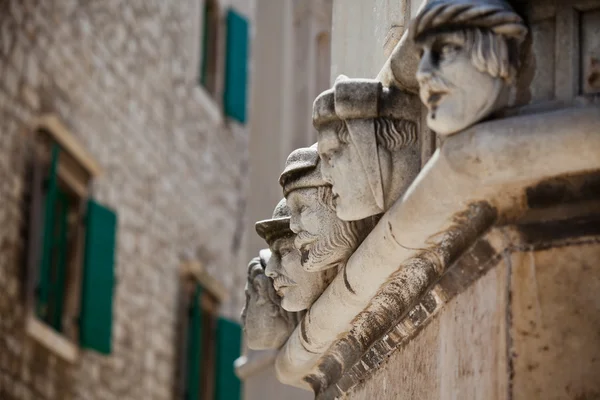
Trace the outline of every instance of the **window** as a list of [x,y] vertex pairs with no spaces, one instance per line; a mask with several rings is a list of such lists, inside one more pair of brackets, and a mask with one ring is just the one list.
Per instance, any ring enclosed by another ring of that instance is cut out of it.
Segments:
[[[201,37],[199,46],[200,50],[200,60],[198,66],[198,81],[208,95],[202,97],[212,98],[211,104],[218,109],[218,114],[221,115],[221,105],[224,116],[243,124],[247,121],[247,98],[249,47],[249,24],[246,18],[232,9],[227,10],[224,27],[223,25],[217,0],[204,0],[202,10]],[[219,40],[225,34],[225,41]]]
[[98,166],[84,151],[56,116],[46,116],[41,118],[34,133],[31,160],[31,178],[29,216],[27,283],[27,298],[29,313],[27,328],[28,333],[68,360],[73,361],[76,356],[77,345],[104,353],[110,353],[112,318],[112,297],[114,282],[114,257],[117,220],[115,212],[99,204],[90,197],[89,188],[92,178],[100,172]]
[[199,263],[189,263],[184,265],[181,287],[179,325],[177,342],[180,361],[178,371],[178,392],[175,398],[185,400],[233,400],[241,398],[241,383],[234,372],[234,362],[241,354],[241,328],[239,324],[217,316],[219,304],[224,298],[225,292],[221,286],[203,271]]
[[202,15],[202,25],[203,29],[201,43],[201,58],[199,76],[200,83],[212,96],[216,96],[218,78],[217,74],[218,48],[219,12],[215,0],[205,0]]

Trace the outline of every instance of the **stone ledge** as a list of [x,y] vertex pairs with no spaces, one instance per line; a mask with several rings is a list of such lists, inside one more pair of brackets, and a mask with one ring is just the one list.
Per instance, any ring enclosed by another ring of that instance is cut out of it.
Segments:
[[[494,224],[510,222],[527,212],[526,189],[543,180],[562,175],[583,173],[600,169],[600,137],[597,133],[600,117],[597,106],[588,106],[486,122],[447,139],[441,149],[437,151],[403,197],[390,209],[348,262],[345,274],[340,274],[309,310],[309,315],[294,332],[277,357],[276,368],[280,381],[302,388],[312,388],[318,395],[354,364],[353,348],[348,346],[348,351],[336,351],[336,346],[345,340],[363,345],[375,342],[381,333],[376,327],[389,329],[425,295],[456,259]],[[356,319],[368,307],[369,312]]]
[[[369,378],[393,353],[402,349],[404,345],[414,337],[441,312],[443,306],[470,286],[498,264],[501,259],[513,253],[545,250],[553,248],[600,243],[600,217],[597,213],[599,203],[595,201],[596,213],[591,215],[584,209],[580,214],[586,214],[585,218],[567,215],[565,219],[526,223],[512,226],[495,228],[475,243],[448,271],[433,288],[400,322],[367,349],[359,360],[334,383],[330,384],[318,397],[319,400],[339,398],[357,385]],[[578,201],[572,208],[581,209]],[[354,348],[358,353],[362,350]]]

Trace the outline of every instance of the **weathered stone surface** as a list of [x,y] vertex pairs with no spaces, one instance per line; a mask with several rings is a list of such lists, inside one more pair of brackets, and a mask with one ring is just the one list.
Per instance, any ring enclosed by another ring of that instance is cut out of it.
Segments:
[[502,262],[464,292],[448,303],[418,335],[404,344],[387,360],[378,369],[367,381],[351,391],[348,398],[357,399],[455,399],[504,399],[507,388],[507,367],[505,342],[506,332],[505,304],[508,291],[506,289],[506,264]]
[[271,256],[270,249],[263,249],[259,256],[251,260],[248,266],[248,281],[245,288],[246,296],[246,302],[242,314],[242,321],[244,328],[245,340],[249,348],[254,350],[277,349],[285,342],[298,323],[303,313],[289,312],[281,308],[281,299],[275,290],[272,279],[265,275],[265,270]]
[[558,235],[548,236],[544,240],[511,230],[505,231],[505,237],[511,241],[494,268],[445,305],[416,336],[404,343],[370,375],[365,371],[350,380],[358,386],[339,387],[353,399],[429,398],[442,399],[462,398],[519,399],[544,398],[554,399],[596,398],[600,392],[597,378],[598,364],[598,304],[595,294],[600,283],[598,229],[580,230],[581,225],[563,221],[552,226],[540,224],[545,231],[554,229]]
[[597,378],[600,370],[600,348],[598,334],[600,330],[600,304],[597,294],[600,289],[600,237],[575,239],[573,245],[564,247],[548,245],[548,249],[540,251],[525,251],[513,254],[509,259],[512,265],[511,284],[512,303],[508,305],[511,319],[510,336],[513,374],[512,391],[514,400],[538,398],[551,399],[592,399],[600,397],[600,383]]

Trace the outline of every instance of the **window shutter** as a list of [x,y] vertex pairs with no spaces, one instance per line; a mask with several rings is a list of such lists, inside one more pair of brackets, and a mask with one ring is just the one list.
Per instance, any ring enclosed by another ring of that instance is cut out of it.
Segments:
[[62,332],[62,323],[65,282],[67,271],[67,263],[68,239],[67,235],[68,213],[68,198],[66,193],[58,187],[54,213],[54,221],[56,225],[53,230],[52,245],[51,251],[53,256],[51,264],[48,291],[49,295],[48,308],[50,312],[48,323],[58,332]]
[[209,21],[210,15],[208,11],[209,9],[209,4],[207,1],[204,6],[203,13],[203,36],[201,42],[201,53],[200,74],[199,72],[200,80],[200,84],[205,87],[207,83],[207,75],[209,51],[209,25],[212,21]]
[[246,123],[247,68],[248,60],[248,40],[249,26],[248,22],[244,17],[232,10],[229,10],[227,16],[226,58],[224,101],[224,106],[225,114],[241,123]]
[[188,340],[188,348],[187,355],[188,359],[187,366],[187,393],[186,400],[200,400],[201,363],[202,359],[202,312],[199,304],[202,292],[201,288],[198,284],[193,295],[189,311]]
[[113,292],[115,280],[114,273],[117,221],[117,215],[111,210],[90,199],[87,206],[86,240],[85,247],[85,258],[83,278],[81,316],[80,325],[80,344],[82,348],[93,349],[104,354],[110,354],[111,350],[113,306]]
[[240,324],[221,318],[219,318],[217,326],[217,336],[216,387],[215,400],[236,400],[241,398],[241,382],[234,372],[234,362],[241,354],[241,343],[242,337]]
[[48,177],[46,181],[46,192],[44,204],[44,223],[42,243],[42,253],[40,261],[37,288],[37,314],[41,319],[45,320],[48,312],[50,285],[50,274],[52,263],[52,255],[55,224],[55,208],[58,192],[57,171],[60,152],[59,146],[55,145],[52,150],[50,168]]

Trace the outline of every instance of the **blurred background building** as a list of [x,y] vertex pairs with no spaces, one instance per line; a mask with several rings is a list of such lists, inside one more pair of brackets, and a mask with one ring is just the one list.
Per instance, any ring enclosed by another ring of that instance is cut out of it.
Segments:
[[243,384],[235,374],[233,361],[245,352],[239,319],[244,297],[247,262],[266,246],[254,232],[254,221],[269,217],[282,194],[276,182],[289,152],[317,141],[311,122],[312,100],[329,85],[331,0],[0,0],[0,321],[0,400],[167,399],[311,398],[311,394],[281,385],[274,378],[270,353],[249,356]]
[[[284,197],[278,180],[288,155],[296,148],[309,146],[316,142],[316,131],[312,125],[312,104],[317,95],[329,87],[331,28],[333,0],[255,0],[255,25],[254,29],[251,107],[251,123],[249,147],[249,185],[245,229],[245,234],[248,239],[246,247],[246,263],[252,258],[258,256],[258,251],[268,245],[255,233],[254,222],[272,217],[274,206]],[[309,399],[314,397],[312,393],[281,384],[276,379],[273,366],[275,352],[247,350],[237,371],[244,381],[245,400],[272,399]]]

